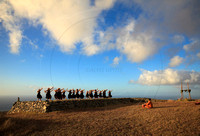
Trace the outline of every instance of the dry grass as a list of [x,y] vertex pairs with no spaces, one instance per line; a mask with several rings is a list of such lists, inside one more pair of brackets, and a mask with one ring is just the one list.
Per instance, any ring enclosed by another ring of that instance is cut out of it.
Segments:
[[171,101],[167,102],[154,102],[154,109],[142,109],[141,104],[131,105],[116,106],[100,108],[80,110],[64,112],[56,112],[41,114],[19,114],[7,115],[4,113],[0,113],[0,134],[3,135],[56,135],[60,136],[65,135],[127,135],[165,135],[169,136],[174,135],[200,135],[200,105],[194,105],[194,102],[184,102]]

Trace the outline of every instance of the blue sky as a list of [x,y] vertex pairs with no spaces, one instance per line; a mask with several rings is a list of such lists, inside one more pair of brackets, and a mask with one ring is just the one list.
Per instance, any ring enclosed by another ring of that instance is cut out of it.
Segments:
[[129,0],[125,1],[118,0],[70,1],[65,0],[59,1],[54,0],[50,1],[14,0],[0,1],[0,60],[1,64],[0,71],[0,91],[1,95],[13,95],[17,96],[28,95],[35,95],[38,88],[51,86],[65,88],[77,88],[92,89],[96,88],[113,90],[113,95],[117,96],[144,97],[151,97],[155,98],[160,97],[180,97],[180,83],[183,82],[185,90],[188,81],[192,90],[191,96],[196,98],[200,98],[200,71],[199,67],[200,53],[200,28],[199,1],[190,1],[185,0],[179,1],[158,1],[154,0],[148,1]]

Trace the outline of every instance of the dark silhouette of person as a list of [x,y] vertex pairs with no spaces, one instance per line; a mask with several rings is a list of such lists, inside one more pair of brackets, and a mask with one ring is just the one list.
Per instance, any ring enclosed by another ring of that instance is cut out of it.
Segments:
[[93,92],[95,90],[90,90],[89,93],[89,97],[92,98],[94,97]]
[[113,91],[109,90],[108,93],[108,97],[111,98],[112,98],[111,92]]
[[97,98],[98,98],[98,92],[96,88],[94,91],[94,97]]
[[49,89],[45,90],[46,95],[46,99],[49,100],[51,100],[52,96],[51,95],[51,89],[53,89],[53,87],[51,88],[47,88]]
[[41,93],[40,93],[43,88],[39,88],[41,89],[38,89],[37,93],[37,97],[38,101],[40,100],[41,102],[42,97]]
[[79,89],[76,89],[75,97],[77,100],[80,96],[79,95]]
[[67,89],[62,91],[62,99],[66,99],[66,97],[65,93],[68,89],[67,87]]
[[75,90],[73,88],[72,98],[75,98],[76,97],[75,92]]
[[84,97],[84,90],[80,90],[80,98],[83,99]]
[[70,90],[72,89],[68,90],[68,99],[71,99],[72,97],[72,90]]
[[107,98],[106,95],[106,93],[107,89],[106,89],[104,90],[103,91],[103,98]]
[[99,91],[99,98],[100,98],[104,97],[102,95],[102,91]]
[[62,100],[62,93],[60,88],[58,88],[57,93],[57,98],[60,100]]

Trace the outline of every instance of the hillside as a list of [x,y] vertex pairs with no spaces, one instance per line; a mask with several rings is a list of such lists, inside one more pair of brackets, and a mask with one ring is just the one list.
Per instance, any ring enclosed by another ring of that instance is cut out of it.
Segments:
[[185,102],[170,101],[166,102],[154,102],[154,109],[144,109],[140,107],[142,103],[129,105],[120,105],[89,109],[81,110],[76,110],[65,112],[55,112],[36,114],[31,113],[17,114],[13,114],[9,115],[4,112],[1,113],[0,120],[0,134],[3,135],[69,135],[200,135],[200,105],[194,105],[194,102]]

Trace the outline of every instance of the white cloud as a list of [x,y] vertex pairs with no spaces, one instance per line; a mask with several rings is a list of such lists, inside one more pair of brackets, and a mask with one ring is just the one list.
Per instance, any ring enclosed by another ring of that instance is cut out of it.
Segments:
[[95,2],[95,6],[102,9],[107,9],[111,7],[112,6],[113,6],[115,0],[96,0]]
[[182,57],[178,56],[173,56],[175,57],[171,58],[169,65],[169,67],[174,67],[178,66],[182,63],[184,59]]
[[119,35],[117,39],[117,49],[122,53],[126,55],[128,60],[132,62],[141,62],[145,60],[150,56],[151,56],[156,52],[159,47],[157,46],[156,45],[153,38],[153,33],[150,34],[149,32],[139,32],[134,30],[137,25],[134,25],[135,20],[134,20],[128,24],[128,25],[121,29]]
[[15,14],[12,13],[12,7],[4,1],[0,2],[0,23],[1,21],[4,27],[9,33],[9,42],[10,52],[14,54],[18,54],[19,52],[21,42],[22,38],[22,33],[20,29],[19,21],[15,15]]
[[185,83],[190,82],[188,83],[197,85],[200,84],[200,72],[192,71],[181,71],[170,69],[166,69],[164,70],[158,70],[152,71],[142,70],[142,74],[140,75],[138,80],[137,83],[144,85],[178,85],[182,82]]
[[[21,0],[10,0],[7,2],[3,2],[0,7],[1,7],[1,17],[0,17],[3,22],[4,26],[9,31],[11,31],[12,39],[11,43],[15,43],[15,45],[11,44],[11,47],[13,47],[13,52],[17,52],[20,45],[21,37],[19,36],[21,33],[20,29],[16,23],[14,17],[11,13],[13,12],[15,16],[19,19],[24,19],[22,18],[28,19],[31,24],[35,26],[41,24],[43,28],[44,33],[48,32],[51,37],[56,40],[60,47],[61,51],[66,52],[72,53],[75,48],[76,48],[75,43],[82,41],[85,37],[92,37],[92,34],[96,25],[96,17],[100,14],[102,10],[108,9],[113,6],[114,0],[109,0],[95,1],[95,5],[91,5],[89,0],[81,1],[83,0],[73,1],[69,1],[61,0],[63,1],[51,0],[52,1],[28,0],[25,1]],[[92,46],[90,49],[93,51],[87,51],[88,55],[96,54],[96,46],[86,44],[85,46]],[[17,40],[19,41],[13,40],[14,34],[19,37],[14,39],[20,38]],[[18,35],[12,31],[18,30]]]
[[10,45],[9,45],[11,49],[10,52],[14,54],[18,54],[19,52],[19,50],[22,38],[22,35],[20,30],[13,30],[9,33],[10,41]]
[[123,58],[119,57],[116,56],[113,60],[113,65],[118,65],[120,60]]

